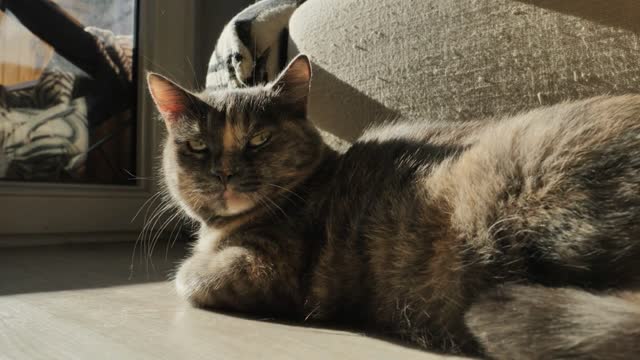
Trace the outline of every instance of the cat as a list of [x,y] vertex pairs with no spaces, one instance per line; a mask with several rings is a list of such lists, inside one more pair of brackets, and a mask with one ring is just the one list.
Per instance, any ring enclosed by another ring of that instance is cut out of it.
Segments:
[[195,306],[316,321],[342,321],[402,337],[427,349],[506,359],[540,359],[563,358],[620,359],[640,354],[640,297],[636,291],[640,278],[640,96],[599,97],[535,110],[508,118],[461,122],[396,121],[368,130],[344,153],[328,147],[306,114],[312,68],[308,58],[300,54],[273,82],[255,87],[191,93],[158,74],[148,75],[149,89],[168,131],[163,157],[163,180],[176,204],[201,226],[191,255],[179,266],[175,281],[178,293]]

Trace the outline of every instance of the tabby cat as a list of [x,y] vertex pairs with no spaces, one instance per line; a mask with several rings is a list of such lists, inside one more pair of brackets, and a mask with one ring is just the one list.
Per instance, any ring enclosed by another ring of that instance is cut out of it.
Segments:
[[279,78],[265,86],[192,94],[158,74],[148,75],[149,89],[169,131],[163,155],[164,180],[172,197],[189,216],[200,223],[198,239],[189,258],[180,267],[175,278],[178,292],[196,306],[321,321],[344,321],[398,335],[428,349],[477,354],[498,359],[541,359],[564,358],[621,359],[640,354],[640,297],[634,291],[640,282],[640,96],[601,97],[544,108],[511,118],[457,123],[435,122],[395,122],[368,131],[343,154],[328,147],[305,114],[311,75],[310,62],[303,54],[292,61]]

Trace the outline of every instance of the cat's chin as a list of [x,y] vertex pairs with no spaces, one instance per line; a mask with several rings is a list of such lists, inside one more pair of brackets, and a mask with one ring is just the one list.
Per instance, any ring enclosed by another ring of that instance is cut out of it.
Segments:
[[247,211],[254,207],[255,207],[255,202],[248,197],[247,195],[233,191],[234,190],[228,190],[223,193],[223,197],[225,205],[225,209],[223,209],[220,213],[221,216],[231,216],[239,214]]

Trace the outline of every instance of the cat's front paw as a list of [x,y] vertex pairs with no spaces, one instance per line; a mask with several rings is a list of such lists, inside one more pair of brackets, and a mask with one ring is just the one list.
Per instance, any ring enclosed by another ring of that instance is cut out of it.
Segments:
[[181,265],[176,276],[175,284],[178,294],[196,306],[238,310],[246,310],[255,299],[258,284],[257,273],[260,267],[256,258],[246,249],[239,247],[230,247],[215,253],[196,253]]

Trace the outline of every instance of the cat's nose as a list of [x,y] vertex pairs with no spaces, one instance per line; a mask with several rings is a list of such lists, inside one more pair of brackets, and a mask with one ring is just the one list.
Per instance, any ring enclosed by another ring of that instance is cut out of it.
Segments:
[[212,169],[211,171],[212,175],[213,175],[218,178],[219,181],[224,185],[226,185],[233,175],[230,171],[221,169]]

